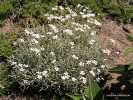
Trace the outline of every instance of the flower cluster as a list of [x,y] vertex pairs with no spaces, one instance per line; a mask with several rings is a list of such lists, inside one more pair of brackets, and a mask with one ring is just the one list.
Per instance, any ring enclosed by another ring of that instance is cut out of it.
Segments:
[[[11,63],[13,66],[12,77],[23,86],[27,86],[28,85],[40,87],[42,91],[43,90],[50,88],[54,88],[58,90],[62,89],[61,85],[65,91],[69,90],[75,93],[81,90],[82,91],[88,84],[88,78],[90,75],[94,77],[98,80],[100,76],[100,75],[105,68],[104,61],[103,63],[104,55],[105,51],[102,52],[102,48],[97,38],[95,27],[102,24],[96,19],[95,14],[91,13],[91,12],[88,7],[84,7],[80,5],[76,5],[76,9],[73,9],[68,7],[64,8],[61,6],[57,6],[52,8],[53,13],[49,14],[45,14],[45,16],[49,21],[48,25],[43,26],[30,29],[25,29],[25,33],[27,34],[27,37],[25,37],[17,48],[13,55],[10,58]],[[55,23],[52,22],[56,20]]]

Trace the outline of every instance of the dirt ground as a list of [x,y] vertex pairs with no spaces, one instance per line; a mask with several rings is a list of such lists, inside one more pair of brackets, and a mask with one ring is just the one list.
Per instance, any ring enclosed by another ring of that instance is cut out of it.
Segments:
[[15,24],[12,22],[8,20],[7,21],[4,26],[0,26],[0,33],[15,32],[15,30],[19,29],[18,28],[17,24]]
[[132,35],[133,33],[133,26],[131,24],[125,25],[118,23],[116,21],[109,19],[104,19],[104,22],[100,30],[99,31],[99,35],[98,33],[101,42],[104,46],[106,48],[111,51],[111,52],[108,58],[107,64],[109,67],[113,67],[117,65],[121,65],[128,64],[133,60],[133,55],[130,54],[129,56],[125,57],[124,55],[124,51],[128,48],[130,47],[133,48],[133,42],[130,42],[127,38],[125,34],[125,29],[124,31],[123,27],[127,29]]
[[[99,38],[104,47],[111,51],[111,52],[107,60],[107,63],[108,67],[114,67],[118,65],[124,65],[129,64],[132,60],[133,62],[133,54],[128,55],[130,56],[125,57],[124,55],[124,51],[128,48],[133,48],[133,42],[130,42],[125,34],[126,30],[127,31],[131,34],[133,34],[133,25],[131,24],[126,24],[128,25],[121,24],[116,21],[109,18],[108,19],[104,19],[104,22],[101,28],[98,33]],[[126,79],[122,76],[120,74],[112,73],[111,73],[107,79],[107,80],[104,85],[103,89],[105,94],[117,94],[121,93],[128,94],[133,93],[133,86],[130,85],[132,84],[127,83]],[[129,98],[115,98],[115,100],[131,100],[132,97],[131,94]],[[114,100],[114,98],[109,98],[106,100]],[[113,79],[109,80],[109,77]]]

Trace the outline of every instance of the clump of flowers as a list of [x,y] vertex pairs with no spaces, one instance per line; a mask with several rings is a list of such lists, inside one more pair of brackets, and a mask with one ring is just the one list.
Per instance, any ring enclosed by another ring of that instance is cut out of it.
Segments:
[[[84,90],[88,85],[88,80],[87,80],[90,75],[94,77],[97,81],[101,78],[100,75],[105,68],[104,61],[104,54],[101,47],[97,37],[95,29],[97,26],[102,24],[96,19],[95,14],[91,13],[88,7],[78,6],[74,9],[68,7],[64,8],[61,6],[57,6],[52,8],[53,14],[45,14],[45,16],[49,21],[48,25],[43,26],[30,29],[25,29],[25,32],[27,35],[19,45],[14,53],[10,58],[11,65],[13,66],[12,74],[12,78],[16,81],[20,83],[23,87],[29,86],[38,87],[42,90],[50,89],[51,88],[57,91],[70,91],[73,93],[78,93]],[[54,25],[52,23],[55,21]]]

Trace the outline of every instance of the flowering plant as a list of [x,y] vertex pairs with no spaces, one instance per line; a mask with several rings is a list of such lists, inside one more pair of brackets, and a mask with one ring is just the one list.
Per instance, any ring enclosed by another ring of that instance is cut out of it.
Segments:
[[84,7],[78,4],[74,10],[68,7],[64,8],[61,6],[57,6],[52,8],[53,14],[45,14],[45,16],[48,20],[48,25],[43,26],[30,29],[25,29],[25,33],[28,35],[24,39],[20,39],[20,42],[15,52],[10,58],[10,62],[13,66],[12,75],[11,75],[13,79],[21,84],[21,86],[27,87],[29,86],[38,87],[42,90],[50,89],[54,89],[57,91],[70,91],[73,93],[78,93],[83,91],[88,85],[88,78],[91,74],[97,81],[103,78],[100,75],[105,67],[104,62],[104,54],[101,47],[97,37],[95,29],[97,25],[101,25],[101,23],[95,18],[95,14],[91,13],[88,7]]

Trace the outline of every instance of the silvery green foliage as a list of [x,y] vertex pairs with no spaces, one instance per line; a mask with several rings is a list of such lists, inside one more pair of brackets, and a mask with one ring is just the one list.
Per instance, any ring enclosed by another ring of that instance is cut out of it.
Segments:
[[10,57],[10,61],[13,66],[12,75],[13,79],[21,84],[21,86],[27,87],[29,86],[38,87],[42,90],[50,89],[54,89],[57,91],[70,91],[73,93],[77,93],[83,91],[87,87],[88,83],[88,78],[90,74],[98,80],[100,80],[100,74],[105,67],[103,64],[104,55],[101,49],[102,49],[98,40],[95,29],[97,25],[101,25],[102,24],[95,19],[95,14],[91,13],[88,7],[84,7],[78,4],[74,11],[70,7],[64,8],[61,6],[52,8],[52,14],[47,14],[43,15],[48,19],[49,24],[44,26],[30,29],[25,29],[25,33],[28,35],[24,39],[20,39],[20,42],[14,54]]

